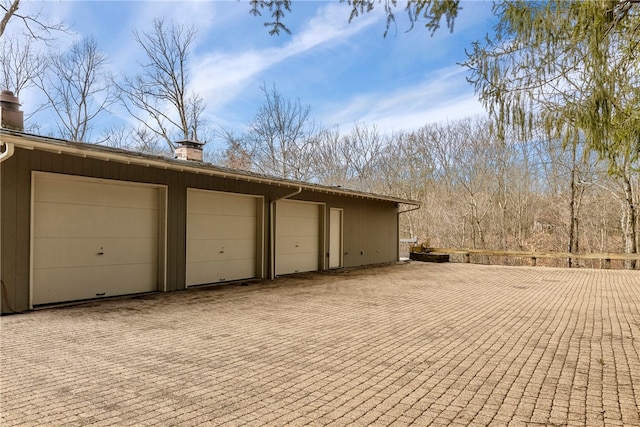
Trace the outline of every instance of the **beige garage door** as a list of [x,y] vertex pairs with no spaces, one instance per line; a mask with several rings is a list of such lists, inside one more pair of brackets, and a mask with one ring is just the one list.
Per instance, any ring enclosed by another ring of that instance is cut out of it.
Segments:
[[65,175],[37,173],[33,177],[34,182],[33,209],[32,305],[60,302],[153,291],[158,289],[159,237],[159,200],[160,188],[116,181],[79,178]]
[[187,286],[245,279],[257,277],[258,237],[258,209],[261,198],[227,193],[188,189],[187,241],[187,259],[186,280]]
[[284,274],[318,270],[320,247],[320,233],[321,205],[313,203],[284,200],[276,202],[276,274]]

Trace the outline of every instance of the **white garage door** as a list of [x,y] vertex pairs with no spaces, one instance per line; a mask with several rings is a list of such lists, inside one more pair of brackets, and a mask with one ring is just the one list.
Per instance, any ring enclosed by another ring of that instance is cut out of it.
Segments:
[[283,200],[276,203],[276,274],[284,274],[318,270],[320,247],[320,204]]
[[245,279],[256,277],[258,249],[257,238],[257,217],[260,198],[235,194],[189,189],[188,194],[187,237],[187,259],[186,280],[187,286]]
[[32,305],[87,299],[99,297],[154,291],[158,289],[159,235],[159,202],[160,188],[116,181],[81,178],[64,175],[37,173],[33,176],[34,183],[33,210]]

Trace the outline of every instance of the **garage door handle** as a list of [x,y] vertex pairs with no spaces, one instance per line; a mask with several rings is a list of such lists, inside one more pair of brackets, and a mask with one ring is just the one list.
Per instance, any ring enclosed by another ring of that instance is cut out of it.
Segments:
[[97,255],[104,255],[104,252],[98,252]]
[[96,296],[104,296],[107,294],[104,292],[102,293],[96,293]]

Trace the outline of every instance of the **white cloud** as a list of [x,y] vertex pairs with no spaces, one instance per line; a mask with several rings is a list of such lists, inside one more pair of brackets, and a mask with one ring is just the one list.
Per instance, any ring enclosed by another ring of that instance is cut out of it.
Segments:
[[[444,27],[434,39],[422,28],[415,28],[412,33],[381,38],[385,23],[383,6],[348,23],[348,9],[343,2],[315,2],[307,7],[299,7],[286,17],[286,23],[294,31],[292,36],[271,37],[262,24],[269,16],[257,17],[250,16],[248,2],[206,1],[168,1],[109,2],[24,2],[31,7],[41,7],[54,20],[77,21],[74,30],[84,35],[95,34],[100,47],[110,55],[110,70],[117,75],[123,72],[136,73],[141,50],[133,40],[132,30],[150,31],[154,17],[162,17],[180,24],[193,24],[198,30],[191,59],[192,88],[207,102],[207,119],[214,124],[221,124],[236,129],[243,127],[255,110],[259,95],[256,90],[261,83],[273,80],[289,85],[286,93],[302,97],[313,105],[314,120],[326,126],[337,124],[346,130],[356,122],[374,123],[383,131],[416,129],[430,122],[456,119],[485,112],[464,77],[464,69],[458,66],[445,67],[415,78],[417,68],[422,72],[460,60],[455,55],[455,40],[475,37],[474,24],[487,21],[486,5],[464,2],[453,38]],[[27,110],[39,101],[36,91],[28,91],[21,96]],[[113,120],[122,115],[115,106]]]
[[484,109],[469,86],[464,77],[464,69],[458,66],[451,66],[436,71],[425,76],[423,80],[414,85],[401,88],[391,92],[381,90],[355,96],[344,106],[328,106],[334,110],[326,113],[320,120],[326,125],[339,125],[341,129],[351,127],[354,122],[362,122],[376,125],[381,131],[390,132],[396,130],[412,130],[423,126],[428,123],[457,119],[484,113]]
[[366,122],[376,123],[379,130],[386,132],[391,132],[399,130],[404,130],[409,131],[417,129],[429,123],[445,122],[464,118],[472,116],[485,114],[485,110],[476,98],[472,95],[455,98],[439,104],[436,108],[432,108],[412,113],[405,113],[401,112],[389,115]]
[[373,13],[349,24],[345,17],[344,5],[332,3],[327,6],[320,8],[316,16],[309,20],[305,31],[293,37],[293,40],[287,48],[289,52],[287,56],[304,52],[311,49],[326,43],[333,42],[339,43],[356,34],[379,20],[379,14]]
[[351,37],[378,20],[378,16],[373,14],[350,24],[344,18],[344,5],[332,3],[320,8],[315,16],[307,22],[303,30],[281,46],[241,52],[225,51],[217,51],[195,59],[192,65],[193,88],[204,98],[208,100],[209,106],[212,111],[219,111],[227,104],[235,99],[246,86],[256,80],[260,73],[277,64],[296,56],[317,48],[345,42]]
[[196,28],[205,28],[215,22],[218,12],[217,2],[213,1],[178,1],[172,0],[156,1],[143,1],[135,3],[136,10],[135,14],[129,16],[129,24],[131,28],[135,28],[141,31],[146,31],[152,28],[153,18],[163,18],[168,22],[173,22],[179,25],[184,25],[193,26]]

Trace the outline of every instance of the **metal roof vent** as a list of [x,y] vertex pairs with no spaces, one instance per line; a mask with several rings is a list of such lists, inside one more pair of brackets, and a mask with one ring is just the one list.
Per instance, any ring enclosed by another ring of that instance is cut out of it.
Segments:
[[182,140],[175,143],[179,145],[175,150],[175,159],[203,162],[203,147],[204,143],[202,142],[191,140]]
[[23,112],[19,109],[20,105],[18,97],[16,97],[12,91],[5,90],[0,93],[0,127],[21,131],[24,131],[24,121]]

